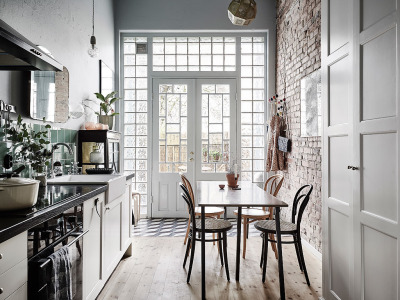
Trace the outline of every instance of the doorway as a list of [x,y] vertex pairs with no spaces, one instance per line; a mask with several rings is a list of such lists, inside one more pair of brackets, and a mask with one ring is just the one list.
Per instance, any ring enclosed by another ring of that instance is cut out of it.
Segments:
[[153,115],[152,122],[153,128],[152,155],[153,159],[152,172],[152,216],[158,218],[163,217],[170,218],[187,216],[187,209],[180,196],[179,184],[180,180],[179,173],[183,173],[194,185],[196,180],[225,180],[225,175],[233,158],[237,157],[237,131],[236,79],[169,79],[153,79]]

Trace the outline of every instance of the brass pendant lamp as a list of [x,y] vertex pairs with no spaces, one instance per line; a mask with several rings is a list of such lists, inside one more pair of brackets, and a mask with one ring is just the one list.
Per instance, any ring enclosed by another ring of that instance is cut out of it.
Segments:
[[244,25],[248,25],[255,19],[257,10],[256,3],[254,0],[233,0],[230,4],[228,8],[228,16],[231,22],[235,25],[243,26]]

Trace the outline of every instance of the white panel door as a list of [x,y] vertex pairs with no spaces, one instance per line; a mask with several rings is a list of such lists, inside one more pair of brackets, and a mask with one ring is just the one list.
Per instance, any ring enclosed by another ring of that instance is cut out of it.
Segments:
[[399,261],[400,253],[398,242],[400,236],[399,215],[399,143],[398,132],[400,127],[398,115],[399,99],[399,34],[397,29],[399,14],[396,8],[399,4],[397,0],[361,0],[343,1],[329,0],[322,2],[322,61],[324,112],[323,163],[323,297],[327,299],[399,299]]
[[195,89],[194,80],[186,79],[154,79],[153,84],[153,150],[152,195],[153,199],[152,208],[152,217],[187,217],[187,209],[183,199],[179,196],[181,192],[179,188],[180,177],[179,173],[183,172],[192,183],[194,180],[194,159],[192,154],[195,150],[194,127],[194,101]]

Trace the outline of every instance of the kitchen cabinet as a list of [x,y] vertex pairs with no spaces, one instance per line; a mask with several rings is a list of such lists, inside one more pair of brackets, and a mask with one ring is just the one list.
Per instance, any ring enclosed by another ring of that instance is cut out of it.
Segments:
[[27,281],[27,232],[24,232],[0,244],[0,300],[5,299],[13,294],[18,290],[23,294],[27,294],[27,289],[26,285]]
[[84,202],[83,211],[83,231],[89,230],[83,240],[83,251],[84,255],[83,266],[83,299],[88,299],[95,298],[97,294],[101,291],[102,285],[101,255],[102,219],[102,214],[105,198],[105,194],[103,193],[95,197]]

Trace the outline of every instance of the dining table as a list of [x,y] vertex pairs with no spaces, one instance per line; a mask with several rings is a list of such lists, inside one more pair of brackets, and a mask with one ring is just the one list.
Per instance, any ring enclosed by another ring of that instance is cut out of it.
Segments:
[[241,216],[243,207],[271,207],[275,208],[276,235],[276,239],[278,255],[278,262],[280,289],[280,298],[285,300],[285,294],[282,253],[280,229],[280,208],[284,207],[288,207],[288,204],[260,188],[257,184],[250,182],[239,182],[238,188],[233,188],[226,186],[223,190],[218,186],[227,182],[209,181],[196,181],[196,198],[201,209],[201,273],[202,299],[206,299],[205,266],[205,208],[210,206],[217,207],[224,207],[226,212],[226,207],[237,207],[237,236],[236,259],[236,281],[239,281],[240,275],[240,258],[241,236]]

